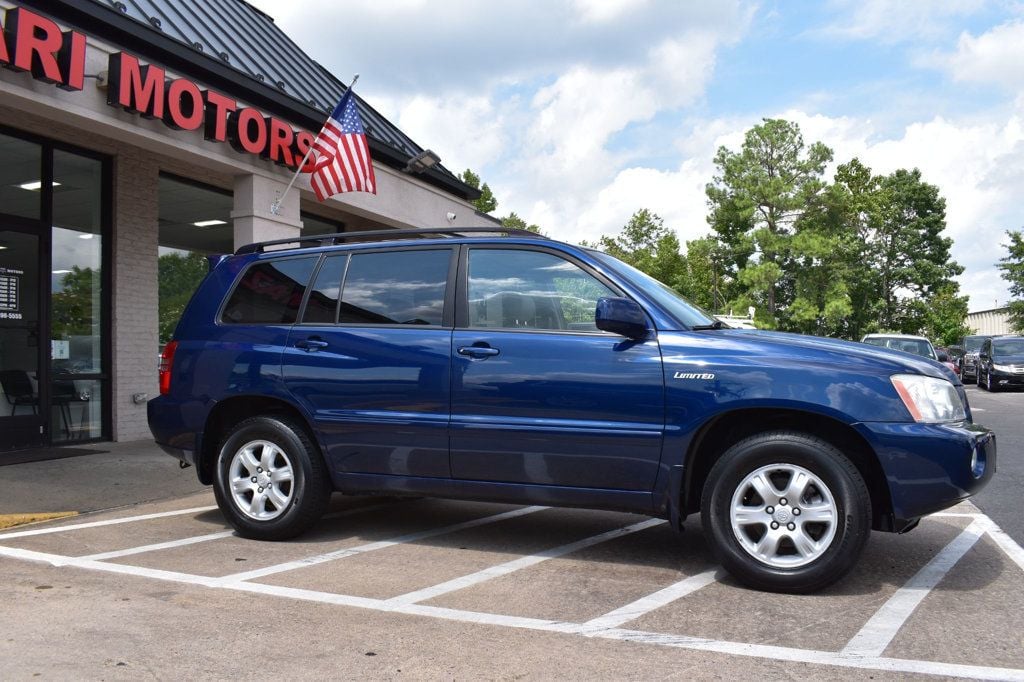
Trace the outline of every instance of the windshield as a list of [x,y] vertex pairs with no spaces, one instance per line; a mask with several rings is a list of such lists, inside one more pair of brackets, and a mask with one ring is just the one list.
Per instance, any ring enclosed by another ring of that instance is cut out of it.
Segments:
[[973,337],[966,337],[964,340],[964,347],[966,352],[978,352],[981,348],[984,342],[987,337],[981,336],[977,336]]
[[615,269],[629,276],[631,281],[668,313],[688,327],[715,324],[715,319],[687,301],[669,287],[639,270],[613,257],[598,251],[588,251],[591,255]]
[[1015,338],[1011,339],[994,339],[992,343],[992,355],[998,357],[1003,356],[1011,356],[1024,355],[1024,338]]
[[864,343],[887,348],[925,357],[931,359],[936,359],[937,357],[932,349],[930,342],[921,339],[901,338],[875,337],[864,339]]

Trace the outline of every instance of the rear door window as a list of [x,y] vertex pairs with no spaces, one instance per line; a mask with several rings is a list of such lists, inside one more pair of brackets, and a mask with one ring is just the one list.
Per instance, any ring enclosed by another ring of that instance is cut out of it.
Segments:
[[448,249],[435,249],[364,253],[353,253],[344,281],[338,321],[343,324],[382,325],[412,325],[441,326],[452,252]]
[[291,324],[295,322],[308,284],[317,260],[318,256],[276,260],[257,263],[251,266],[245,271],[224,308],[221,318],[222,322],[234,324]]

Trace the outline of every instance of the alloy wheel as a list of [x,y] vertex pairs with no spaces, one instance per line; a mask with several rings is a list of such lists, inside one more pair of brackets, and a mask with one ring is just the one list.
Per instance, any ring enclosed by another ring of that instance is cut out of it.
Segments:
[[231,460],[228,471],[228,480],[233,503],[245,515],[258,521],[267,521],[277,518],[286,510],[294,495],[294,474],[292,464],[286,453],[278,446],[267,440],[256,440],[247,443],[238,449]]
[[795,464],[773,464],[756,469],[742,480],[733,494],[730,509],[730,521],[735,538],[746,552],[760,562],[774,568],[793,568],[807,565],[822,556],[831,545],[837,530],[837,508],[833,494],[821,479],[809,470]]

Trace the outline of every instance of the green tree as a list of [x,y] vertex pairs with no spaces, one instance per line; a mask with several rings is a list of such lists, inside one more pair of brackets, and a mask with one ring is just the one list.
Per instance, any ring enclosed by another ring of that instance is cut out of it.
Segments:
[[522,229],[542,235],[544,234],[536,224],[528,224],[525,220],[518,216],[515,212],[511,212],[508,216],[501,218],[501,223],[504,227],[512,229]]
[[193,294],[208,272],[208,266],[204,255],[197,253],[167,253],[158,258],[159,293],[158,316],[159,341],[161,346],[170,341],[179,320]]
[[686,251],[683,257],[685,277],[680,278],[679,292],[693,303],[711,312],[724,312],[725,301],[722,297],[722,256],[719,243],[713,237],[707,236],[686,242]]
[[925,321],[923,333],[938,344],[946,346],[958,343],[959,339],[971,332],[966,323],[966,319],[968,312],[968,297],[959,295],[959,287],[954,281],[943,286],[930,298],[925,307],[924,317]]
[[953,278],[962,273],[964,268],[950,257],[952,240],[941,235],[945,229],[945,202],[937,187],[923,181],[919,170],[900,169],[880,179],[877,227],[868,254],[872,266],[877,274],[875,289],[879,307],[878,322],[879,328],[905,333],[919,333],[927,324],[929,301],[940,292],[954,283]]
[[1010,242],[1008,246],[1008,255],[999,261],[998,266],[1003,272],[1002,276],[1009,284],[1010,294],[1016,298],[1009,302],[1011,327],[1018,333],[1024,333],[1024,231],[1007,231]]
[[685,262],[680,252],[680,245],[676,233],[665,226],[661,217],[647,209],[641,209],[634,213],[619,235],[613,238],[605,236],[599,240],[597,247],[609,254],[633,266],[660,281],[678,290],[685,284],[686,268]]
[[475,208],[482,213],[489,214],[493,212],[497,209],[498,202],[487,183],[482,184],[479,176],[469,169],[466,169],[460,177],[463,182],[472,187],[481,191],[480,197],[472,202]]
[[752,302],[758,310],[758,316],[766,326],[777,327],[780,313],[794,300],[794,289],[791,244],[796,222],[825,185],[822,178],[825,166],[832,158],[832,150],[819,142],[806,146],[797,124],[779,119],[764,119],[763,123],[748,130],[739,153],[721,146],[715,157],[716,175],[706,188],[710,213],[708,220],[716,236],[725,247],[727,274],[735,286],[732,292],[732,304]]

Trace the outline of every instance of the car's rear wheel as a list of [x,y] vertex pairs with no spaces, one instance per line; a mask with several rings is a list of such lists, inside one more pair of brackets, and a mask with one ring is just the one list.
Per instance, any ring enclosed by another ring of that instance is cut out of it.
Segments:
[[702,497],[702,522],[715,554],[726,569],[740,581],[755,588],[781,592],[803,593],[818,590],[840,579],[855,565],[871,529],[871,506],[868,490],[856,466],[831,444],[813,436],[791,432],[772,432],[747,438],[730,447],[715,464],[706,481]]
[[214,484],[215,496],[219,506],[229,522],[242,536],[263,540],[280,540],[293,537],[305,531],[322,516],[330,496],[330,481],[318,450],[301,426],[288,418],[273,416],[261,416],[244,420],[231,429],[224,438],[219,449]]

